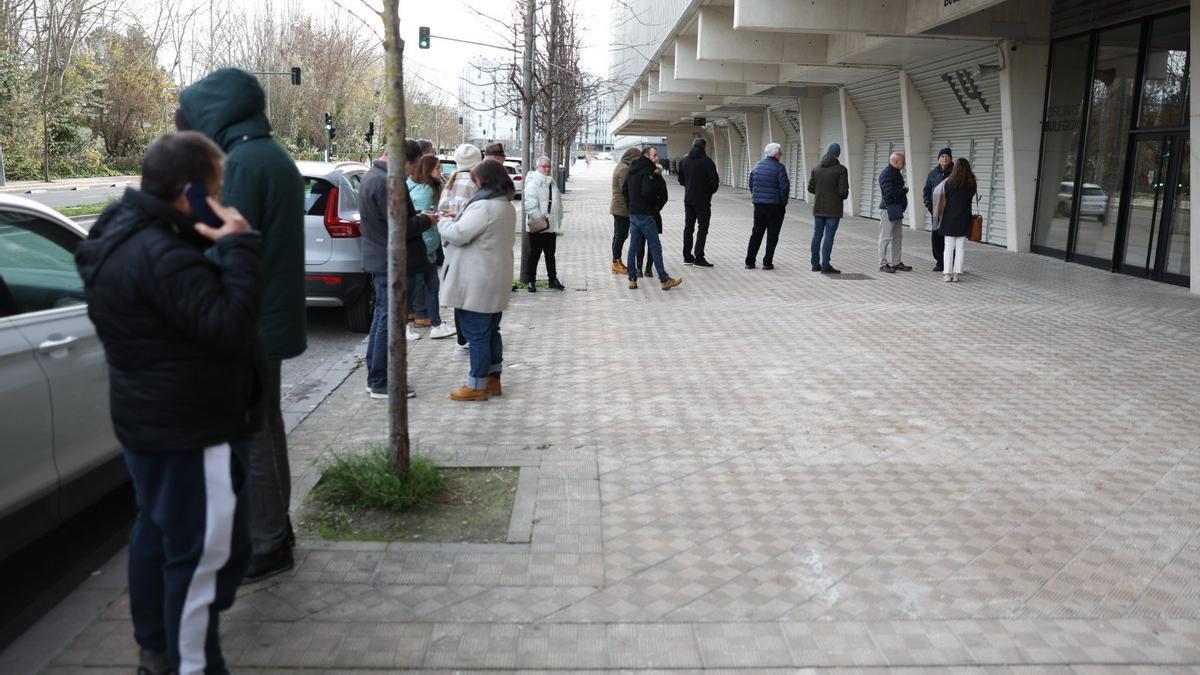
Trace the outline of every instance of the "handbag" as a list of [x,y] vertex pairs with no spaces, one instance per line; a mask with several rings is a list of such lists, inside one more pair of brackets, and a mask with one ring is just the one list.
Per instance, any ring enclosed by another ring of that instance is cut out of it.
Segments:
[[[981,214],[975,213],[971,217],[971,221],[969,237],[970,241],[978,242],[982,241],[983,223],[983,219]],[[978,208],[979,198],[978,193],[976,196],[976,205]]]
[[549,229],[550,225],[548,215],[552,206],[553,196],[553,185],[549,190],[549,194],[546,211],[546,214],[536,219],[528,220],[528,231],[532,234],[542,233]]

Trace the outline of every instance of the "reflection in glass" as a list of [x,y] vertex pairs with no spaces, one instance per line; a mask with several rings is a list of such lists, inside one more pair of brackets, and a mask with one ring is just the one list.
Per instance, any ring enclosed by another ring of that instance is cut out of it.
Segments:
[[1052,48],[1049,92],[1043,125],[1043,150],[1038,205],[1034,230],[1034,245],[1066,253],[1075,169],[1085,88],[1083,84],[1087,73],[1089,49],[1089,36],[1082,36],[1054,43]]
[[1124,264],[1127,270],[1148,272],[1153,267],[1159,221],[1162,214],[1166,175],[1169,165],[1169,138],[1157,138],[1140,141],[1135,145],[1134,172],[1131,178],[1132,185]]
[[1173,209],[1171,233],[1167,245],[1165,273],[1190,277],[1190,235],[1191,231],[1190,176],[1190,143],[1184,141],[1180,153],[1180,169]]
[[1185,112],[1188,79],[1189,29],[1189,13],[1183,13],[1160,18],[1154,21],[1152,25],[1145,69],[1145,78],[1142,88],[1142,103],[1139,118],[1139,127],[1154,127],[1186,125]]
[[1111,264],[1116,238],[1116,227],[1130,123],[1134,109],[1134,97],[1141,30],[1140,25],[1129,25],[1100,33],[1094,75],[1090,90],[1090,114],[1087,132],[1074,254]]

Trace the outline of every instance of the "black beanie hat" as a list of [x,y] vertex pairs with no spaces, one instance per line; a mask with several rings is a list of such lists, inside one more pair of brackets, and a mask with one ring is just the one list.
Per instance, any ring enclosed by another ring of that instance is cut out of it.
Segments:
[[938,158],[940,161],[940,157],[944,155],[950,156],[953,160],[953,155],[950,147],[945,147],[940,150],[938,154]]

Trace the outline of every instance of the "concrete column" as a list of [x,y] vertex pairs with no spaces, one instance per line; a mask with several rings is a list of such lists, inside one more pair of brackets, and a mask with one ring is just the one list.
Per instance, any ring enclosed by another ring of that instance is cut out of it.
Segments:
[[839,92],[842,117],[842,154],[840,159],[847,169],[850,188],[845,210],[846,214],[851,216],[868,215],[860,213],[860,197],[859,193],[862,189],[863,171],[867,170],[862,166],[866,126],[855,107],[845,87],[840,87]]
[[[820,144],[820,131],[822,123],[822,103],[820,97],[807,98],[797,98],[799,110],[799,118],[802,153],[801,175],[806,187],[808,178],[811,172],[819,163],[824,151]],[[804,191],[807,195],[807,186]]]
[[921,193],[929,171],[936,162],[936,158],[929,158],[932,135],[933,117],[906,71],[899,71],[905,149],[907,161],[907,182],[910,188],[909,201],[910,227],[917,230],[925,230],[926,213]]
[[676,161],[683,158],[690,151],[694,136],[690,133],[684,133],[676,132],[667,135],[667,154],[669,159],[673,160],[672,165]]
[[764,130],[765,142],[776,142],[785,145],[787,141],[787,135],[784,129],[779,122],[776,116],[768,110],[765,111]]
[[714,125],[711,140],[708,144],[708,153],[715,163],[719,178],[723,184],[729,185],[727,180],[729,168],[726,161],[726,151],[728,147],[728,134],[723,127]]
[[730,163],[727,167],[727,175],[723,176],[729,186],[736,188],[739,187],[737,174],[740,170],[737,143],[737,133],[729,127],[725,127],[724,139],[725,143],[721,145],[721,152],[726,153]]
[[764,132],[768,122],[769,115],[765,109],[746,113],[747,139],[747,160],[751,167],[762,156],[768,137]]
[[[1200,173],[1196,169],[1200,155],[1200,98],[1196,87],[1192,87],[1190,94],[1190,162],[1191,188],[1190,192],[1193,197],[1200,194]],[[1190,288],[1193,294],[1200,294],[1200,275],[1196,274],[1195,269],[1200,259],[1200,213],[1192,207],[1191,211],[1190,252]],[[1190,25],[1191,54],[1200,53],[1200,0],[1191,0]]]
[[1010,251],[1026,252],[1030,250],[1037,182],[1042,117],[1048,68],[1049,46],[1043,45],[1019,44],[1015,52],[1010,49],[1012,43],[1005,43],[1007,66],[999,73],[1001,103],[1003,163],[1005,168],[1004,183],[1006,210],[1007,247]]

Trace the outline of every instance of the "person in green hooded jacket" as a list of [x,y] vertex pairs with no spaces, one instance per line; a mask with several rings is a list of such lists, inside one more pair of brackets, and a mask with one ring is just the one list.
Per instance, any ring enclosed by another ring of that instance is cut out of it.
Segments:
[[182,91],[176,125],[200,132],[214,141],[226,154],[221,202],[239,211],[262,238],[264,291],[259,330],[266,368],[262,368],[266,425],[251,438],[241,441],[250,446],[249,483],[253,556],[245,578],[252,582],[292,568],[294,538],[288,514],[291,488],[285,429],[281,411],[280,361],[300,355],[306,348],[306,313],[304,283],[304,184],[292,157],[274,137],[265,112],[264,92],[256,77],[240,69],[224,68],[210,74]]

